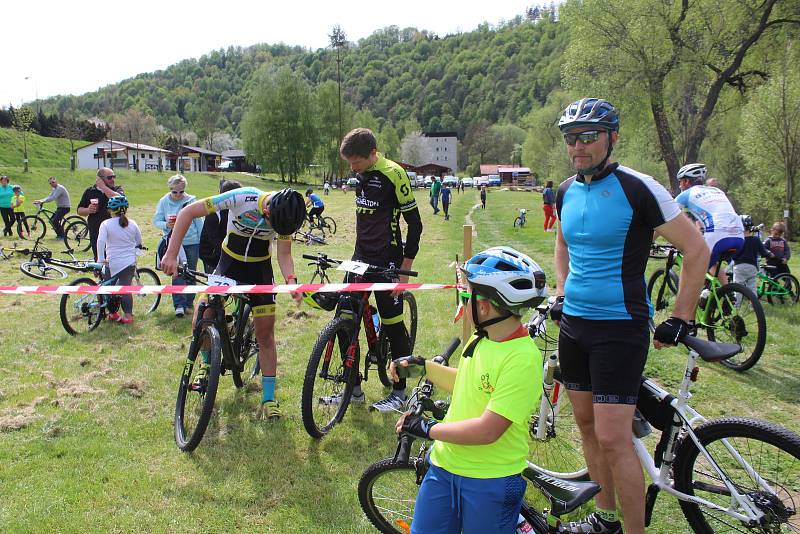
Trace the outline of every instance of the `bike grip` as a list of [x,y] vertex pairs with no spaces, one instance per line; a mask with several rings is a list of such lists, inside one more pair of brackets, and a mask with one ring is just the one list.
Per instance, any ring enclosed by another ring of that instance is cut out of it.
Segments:
[[461,343],[460,338],[454,336],[451,340],[445,350],[441,356],[442,356],[446,365],[449,361],[449,359]]
[[411,277],[416,277],[418,276],[418,272],[414,271],[400,269],[396,269],[395,272],[399,275],[407,275]]
[[310,260],[317,261],[319,260],[319,256],[316,255],[304,254],[303,253],[302,258]]

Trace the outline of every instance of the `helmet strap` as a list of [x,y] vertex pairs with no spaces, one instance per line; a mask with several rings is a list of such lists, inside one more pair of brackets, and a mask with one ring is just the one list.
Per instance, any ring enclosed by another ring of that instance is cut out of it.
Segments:
[[607,134],[607,139],[608,145],[607,152],[605,157],[598,165],[587,170],[583,171],[578,174],[584,176],[588,175],[593,176],[603,171],[606,167],[611,155],[613,149],[613,145],[611,142],[611,136],[612,130],[606,130]]
[[477,299],[474,295],[470,300],[472,309],[472,316],[475,321],[475,337],[465,349],[462,356],[466,358],[472,357],[475,348],[482,338],[488,337],[488,332],[484,329],[487,327],[505,320],[513,315],[509,310],[501,310],[504,312],[500,316],[481,322],[477,322],[478,312]]

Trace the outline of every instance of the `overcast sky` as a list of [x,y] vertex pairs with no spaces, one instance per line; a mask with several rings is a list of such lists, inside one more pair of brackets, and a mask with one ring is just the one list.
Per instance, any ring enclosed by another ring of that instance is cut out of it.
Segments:
[[82,94],[142,73],[163,69],[183,59],[196,58],[213,50],[233,45],[246,46],[258,43],[283,43],[317,49],[328,45],[328,36],[335,23],[342,27],[350,41],[355,41],[389,25],[431,30],[439,35],[472,30],[483,21],[493,24],[521,14],[536,1],[496,0],[489,2],[454,0],[401,0],[393,2],[348,0],[308,1],[274,1],[142,0],[131,2],[110,2],[18,0],[4,3],[2,10],[3,26],[0,30],[0,106],[4,107],[59,94]]

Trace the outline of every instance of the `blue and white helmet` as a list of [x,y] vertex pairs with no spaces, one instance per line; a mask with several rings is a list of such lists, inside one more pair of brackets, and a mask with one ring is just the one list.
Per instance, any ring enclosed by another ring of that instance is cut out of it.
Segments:
[[619,131],[619,116],[617,110],[612,104],[605,100],[596,98],[584,98],[568,105],[559,120],[558,125],[562,132],[575,127],[582,126],[596,126],[602,129],[612,131]]
[[500,308],[507,310],[516,315],[521,315],[524,308],[536,307],[547,297],[546,275],[537,263],[528,256],[510,247],[500,246],[490,248],[473,256],[461,268],[474,292],[489,299]]

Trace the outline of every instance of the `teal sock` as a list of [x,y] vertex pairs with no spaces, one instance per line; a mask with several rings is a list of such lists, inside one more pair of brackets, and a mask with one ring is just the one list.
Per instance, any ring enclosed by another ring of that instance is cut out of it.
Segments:
[[619,522],[619,513],[615,510],[604,510],[596,507],[596,512],[599,517],[603,520],[608,523],[614,523]]
[[200,352],[202,357],[202,360],[205,365],[209,365],[210,355],[210,351],[205,350],[201,350]]
[[276,376],[262,376],[262,403],[275,400],[275,394]]

